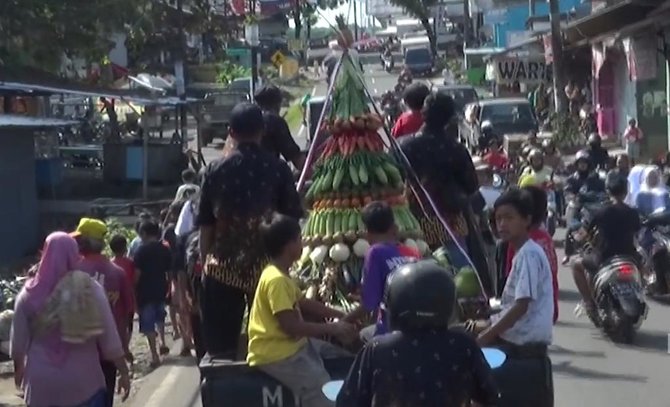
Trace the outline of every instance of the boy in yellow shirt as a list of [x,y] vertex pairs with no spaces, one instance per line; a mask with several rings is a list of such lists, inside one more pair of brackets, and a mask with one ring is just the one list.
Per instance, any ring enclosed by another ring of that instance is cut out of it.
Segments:
[[[258,284],[250,314],[248,330],[249,341],[247,361],[250,366],[256,366],[292,390],[293,394],[303,407],[333,407],[334,403],[326,399],[321,390],[322,386],[329,381],[330,377],[324,366],[323,356],[348,355],[345,351],[315,338],[331,334],[346,343],[358,336],[354,326],[341,320],[345,316],[342,312],[329,308],[317,301],[304,298],[298,286],[289,275],[289,268],[301,255],[302,247],[300,227],[296,219],[282,215],[275,214],[270,221],[264,223],[261,227],[263,243],[271,261],[263,271]],[[319,319],[341,319],[337,322],[327,323],[317,323],[305,322],[302,317],[303,312]]]

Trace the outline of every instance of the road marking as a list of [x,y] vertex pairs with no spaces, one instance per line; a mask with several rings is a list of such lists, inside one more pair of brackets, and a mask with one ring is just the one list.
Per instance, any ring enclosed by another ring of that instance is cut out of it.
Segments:
[[373,90],[374,93],[378,93],[378,91],[375,87]]
[[374,85],[375,81],[374,77],[373,76],[371,79],[370,77],[371,83],[373,83]]
[[145,407],[157,407],[164,406],[167,399],[174,390],[177,381],[179,376],[179,368],[175,366],[169,368],[170,369],[165,377],[161,383],[152,395],[144,406]]

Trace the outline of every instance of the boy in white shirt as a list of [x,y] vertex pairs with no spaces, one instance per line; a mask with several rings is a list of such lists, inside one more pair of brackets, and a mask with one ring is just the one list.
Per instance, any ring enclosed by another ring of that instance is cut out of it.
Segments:
[[510,345],[514,348],[531,348],[546,352],[546,346],[551,344],[553,323],[553,299],[552,276],[548,259],[542,247],[529,238],[528,232],[532,222],[533,205],[532,197],[527,190],[512,189],[498,198],[494,206],[497,231],[501,239],[514,246],[516,253],[513,259],[511,271],[502,293],[501,300],[502,311],[491,318],[491,325],[479,334],[478,339],[480,346],[488,346],[496,343]]

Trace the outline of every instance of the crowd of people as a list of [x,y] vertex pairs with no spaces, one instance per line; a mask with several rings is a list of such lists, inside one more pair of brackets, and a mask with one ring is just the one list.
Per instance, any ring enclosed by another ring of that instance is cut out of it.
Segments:
[[[153,366],[158,366],[169,351],[164,322],[169,316],[175,335],[182,338],[181,355],[202,358],[205,354],[228,359],[240,358],[240,333],[248,309],[246,361],[289,387],[304,406],[333,406],[320,389],[330,379],[322,358],[349,354],[321,338],[329,335],[345,345],[359,340],[363,344],[338,399],[337,406],[417,405],[439,403],[456,406],[467,402],[490,403],[498,394],[479,346],[498,346],[512,356],[520,354],[546,357],[558,311],[558,261],[553,241],[546,229],[547,203],[546,187],[556,173],[565,173],[565,199],[587,192],[608,192],[612,201],[592,222],[601,230],[601,245],[592,257],[580,258],[573,266],[573,276],[590,314],[594,306],[588,279],[601,262],[615,255],[632,255],[640,227],[638,213],[625,203],[632,173],[629,158],[622,154],[604,181],[595,170],[607,168],[610,158],[597,136],[590,137],[588,149],[576,155],[573,174],[569,174],[554,143],[530,134],[526,143],[527,166],[517,185],[503,192],[492,187],[493,173],[510,165],[498,139],[493,137],[481,158],[474,161],[459,139],[453,98],[415,82],[404,89],[403,98],[408,109],[397,119],[392,132],[408,162],[408,184],[420,182],[423,193],[406,194],[431,249],[446,248],[455,267],[473,266],[487,296],[500,296],[502,312],[487,319],[465,322],[460,333],[448,328],[454,309],[455,288],[444,270],[420,261],[420,254],[400,242],[392,208],[378,200],[363,207],[362,218],[371,247],[365,255],[360,305],[347,314],[305,297],[288,272],[303,251],[299,220],[306,215],[289,163],[300,170],[306,161],[279,113],[282,92],[271,84],[257,91],[254,103],[240,103],[231,112],[229,137],[220,156],[198,174],[186,169],[172,205],[158,218],[142,213],[136,226],[138,237],[129,243],[122,235],[109,236],[105,222],[84,217],[73,233],[55,232],[47,237],[35,273],[17,298],[11,341],[16,383],[30,407],[111,407],[117,386],[127,398],[130,386],[128,364],[134,361],[129,346],[136,314],[140,332],[147,340]],[[661,184],[658,170],[648,169],[641,175],[645,183],[633,202],[644,215],[670,206],[670,196]],[[628,136],[637,141],[642,135],[631,121]],[[107,240],[112,257],[103,255]],[[566,240],[566,255],[573,254]]]

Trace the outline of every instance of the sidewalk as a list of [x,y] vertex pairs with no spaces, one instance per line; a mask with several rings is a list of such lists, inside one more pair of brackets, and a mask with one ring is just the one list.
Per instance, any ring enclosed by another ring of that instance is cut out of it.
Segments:
[[136,387],[131,391],[132,396],[122,405],[128,407],[201,407],[200,392],[200,374],[194,357],[182,357],[178,355],[180,348],[180,341],[176,341],[169,354],[158,368],[132,384]]

